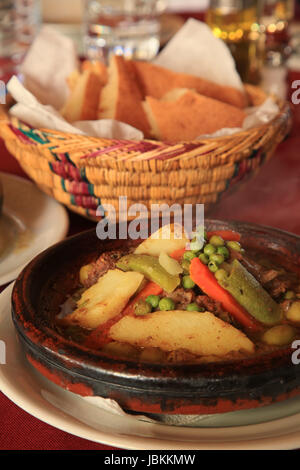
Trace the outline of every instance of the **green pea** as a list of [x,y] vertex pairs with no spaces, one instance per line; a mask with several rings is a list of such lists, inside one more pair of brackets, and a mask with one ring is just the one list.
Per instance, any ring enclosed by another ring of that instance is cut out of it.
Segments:
[[139,300],[135,305],[134,308],[134,313],[139,316],[146,315],[152,312],[152,308],[150,304],[143,300]]
[[225,270],[226,271],[228,275],[230,275],[232,267],[231,264],[230,264],[226,262],[224,262],[220,267],[220,268]]
[[214,235],[209,239],[209,243],[217,247],[225,246],[224,245],[225,243],[222,237],[215,235]]
[[190,261],[197,256],[196,255],[194,252],[190,251],[185,251],[184,256],[183,254],[183,259],[189,261]]
[[190,262],[186,260],[183,260],[181,264],[182,267],[185,273],[189,273],[190,271]]
[[192,303],[186,306],[186,308],[187,311],[193,311],[200,312],[204,311],[204,309],[199,307],[197,304],[198,303]]
[[160,298],[158,295],[151,295],[146,298],[146,302],[153,308],[157,308],[159,304]]
[[159,309],[162,311],[168,311],[173,310],[175,309],[175,305],[174,301],[170,298],[166,298],[168,297],[161,299],[159,303]]
[[295,298],[295,293],[292,291],[290,290],[286,292],[284,297],[286,300],[290,300]]
[[222,281],[226,279],[227,279],[227,273],[225,269],[219,269],[215,272],[215,276],[218,281]]
[[209,257],[206,254],[202,253],[199,256],[199,258],[202,262],[203,264],[207,265],[209,261]]
[[221,246],[217,248],[217,254],[221,254],[220,255],[224,256],[224,259],[228,259],[230,254],[228,249],[224,246]]
[[209,261],[208,265],[208,269],[209,268],[211,272],[215,273],[219,268],[218,264],[213,261]]
[[224,256],[219,254],[212,254],[210,257],[210,261],[212,261],[219,265],[221,265],[225,260],[224,261]]
[[195,285],[194,281],[189,277],[191,276],[184,276],[182,279],[182,286],[186,289],[192,289]]
[[228,247],[233,250],[240,252],[241,250],[241,246],[239,242],[233,241],[228,241],[227,244]]
[[216,247],[208,243],[204,248],[204,254],[207,254],[205,255],[209,256],[215,253],[216,251]]

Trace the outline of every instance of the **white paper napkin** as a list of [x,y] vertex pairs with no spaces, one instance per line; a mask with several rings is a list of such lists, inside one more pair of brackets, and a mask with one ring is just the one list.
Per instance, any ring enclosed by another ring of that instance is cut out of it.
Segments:
[[42,105],[21,83],[18,78],[14,76],[9,82],[7,86],[7,90],[17,102],[10,110],[10,114],[16,117],[34,128],[41,128],[76,134],[87,135],[94,137],[116,139],[142,140],[144,136],[142,132],[127,124],[112,120],[84,121],[80,121],[73,124],[68,123],[51,105]]
[[235,66],[233,58],[228,48],[224,42],[214,36],[210,28],[204,23],[191,18],[183,26],[164,48],[154,61],[156,64],[172,70],[179,73],[186,73],[200,77],[214,82],[221,85],[224,85],[243,90],[243,85]]
[[20,70],[24,77],[24,82],[27,89],[32,92],[39,101],[43,104],[51,105],[58,110],[63,106],[68,96],[69,91],[66,79],[78,66],[77,52],[73,40],[61,34],[54,29],[48,26],[43,26],[27,54]]

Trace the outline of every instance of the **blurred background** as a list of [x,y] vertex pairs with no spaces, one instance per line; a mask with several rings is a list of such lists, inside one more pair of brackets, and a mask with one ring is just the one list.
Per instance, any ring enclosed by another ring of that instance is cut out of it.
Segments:
[[300,70],[300,22],[297,21],[300,4],[299,0],[115,0],[0,0],[0,78],[5,81],[16,71],[42,24],[47,24],[74,39],[80,56],[107,61],[111,52],[124,55],[129,58],[151,60],[180,28],[188,17],[194,17],[206,22],[215,35],[227,43],[235,59],[237,68],[244,82],[259,84],[267,90],[284,97],[286,76],[290,68]]
[[[157,31],[159,35],[160,47],[164,45],[182,24],[186,17],[195,16],[206,21],[214,33],[228,44],[236,61],[238,70],[244,81],[257,84],[261,79],[261,69],[264,63],[274,66],[281,66],[289,58],[293,51],[292,33],[291,26],[294,19],[297,1],[293,0],[164,0],[151,1],[95,0],[90,1],[72,0],[72,8],[70,12],[70,0],[43,0],[41,5],[43,21],[54,24],[66,33],[73,35],[81,49],[81,53],[93,56],[93,47],[97,41],[101,43],[106,32],[104,27],[111,26],[108,17],[116,19],[121,9],[132,8],[131,13],[140,15],[145,18],[157,15],[159,19],[159,30],[145,21],[141,25],[142,33],[152,35],[152,43],[148,46],[150,51],[139,58],[148,59],[157,52],[157,45],[153,39]],[[83,41],[78,32],[77,23],[83,27]]]

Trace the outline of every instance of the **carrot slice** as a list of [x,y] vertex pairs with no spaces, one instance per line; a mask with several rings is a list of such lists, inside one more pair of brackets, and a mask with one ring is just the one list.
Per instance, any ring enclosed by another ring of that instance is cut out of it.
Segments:
[[213,273],[209,270],[207,266],[201,262],[197,257],[191,260],[190,271],[190,276],[195,283],[197,284],[204,293],[213,299],[221,303],[224,309],[229,313],[242,325],[246,328],[250,329],[253,331],[257,331],[261,330],[261,326],[233,297],[229,292],[219,285]]
[[207,232],[207,235],[208,239],[215,235],[222,237],[224,241],[237,241],[239,242],[241,238],[241,235],[237,232],[232,231],[228,230],[219,230],[217,231],[213,231]]
[[134,313],[134,308],[137,301],[141,300],[145,300],[148,296],[153,295],[157,295],[161,294],[163,290],[160,286],[153,282],[149,282],[140,292],[136,294],[132,300],[131,300],[120,314],[114,317],[103,324],[98,326],[95,330],[93,330],[90,334],[85,340],[83,344],[87,347],[97,349],[111,341],[108,335],[109,331],[113,324],[117,323],[120,319],[127,315],[130,315]]
[[182,258],[186,250],[185,248],[180,248],[182,249],[178,249],[174,251],[170,254],[170,257],[178,261],[180,261]]

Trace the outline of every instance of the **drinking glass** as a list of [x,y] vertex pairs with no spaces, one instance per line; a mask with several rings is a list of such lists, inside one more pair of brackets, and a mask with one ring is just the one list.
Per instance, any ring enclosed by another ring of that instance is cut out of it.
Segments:
[[214,35],[224,40],[228,46],[235,60],[238,72],[244,82],[256,84],[260,82],[260,74],[263,63],[264,53],[264,43],[265,37],[261,32],[259,23],[261,11],[260,5],[260,1],[252,0],[211,0],[209,9],[206,14],[206,21],[212,30]]
[[0,0],[0,80],[8,81],[12,74],[16,72],[18,67],[37,33],[40,25],[40,0]]
[[88,59],[93,60],[97,59],[107,63],[109,58],[110,54],[122,55],[127,58],[138,60],[150,60],[154,58],[158,51],[160,46],[160,15],[165,11],[167,0],[85,0],[84,31],[84,42],[85,54]]
[[0,3],[0,79],[6,81],[13,74],[15,67],[14,55],[15,51],[15,41],[14,18],[14,0],[2,0]]

